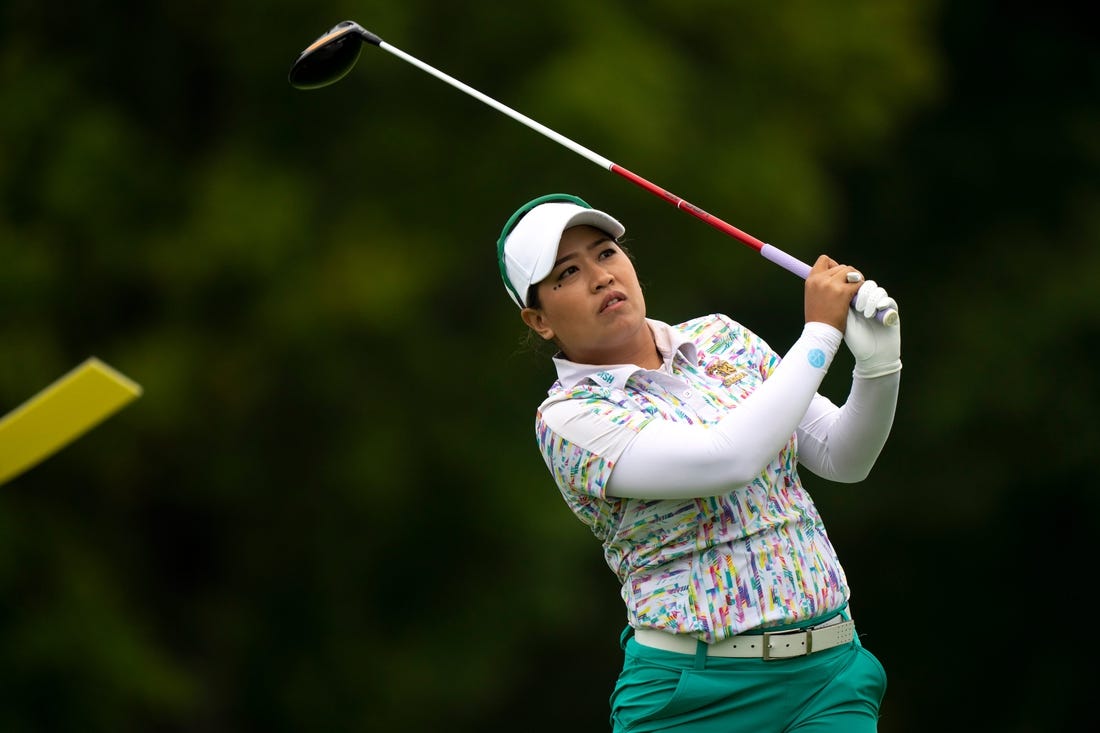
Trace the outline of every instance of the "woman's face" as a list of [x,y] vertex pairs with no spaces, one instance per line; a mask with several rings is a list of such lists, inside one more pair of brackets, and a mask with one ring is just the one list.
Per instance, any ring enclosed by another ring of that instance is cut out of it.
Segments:
[[571,361],[590,364],[634,363],[640,354],[653,355],[652,336],[645,321],[645,301],[632,261],[608,234],[587,224],[566,229],[560,241],[555,264],[549,275],[536,285],[539,307],[523,309],[522,319],[544,339],[553,339]]

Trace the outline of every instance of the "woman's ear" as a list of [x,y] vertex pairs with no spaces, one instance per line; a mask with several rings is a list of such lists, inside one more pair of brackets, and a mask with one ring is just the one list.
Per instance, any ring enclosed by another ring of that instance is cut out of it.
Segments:
[[532,308],[528,307],[521,310],[521,318],[527,326],[545,340],[551,340],[554,336],[554,331],[548,324],[541,309]]

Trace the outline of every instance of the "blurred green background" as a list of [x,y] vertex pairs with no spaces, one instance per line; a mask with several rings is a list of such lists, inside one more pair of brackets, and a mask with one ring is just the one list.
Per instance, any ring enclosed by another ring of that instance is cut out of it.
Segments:
[[[727,312],[785,351],[801,328],[801,282],[731,239],[399,59],[371,47],[340,85],[305,93],[285,79],[300,50],[339,21],[352,18],[394,45],[806,262],[823,252],[859,267],[898,298],[904,325],[902,392],[894,431],[876,470],[862,485],[839,486],[805,475],[848,571],[859,629],[890,675],[881,731],[1073,731],[1090,719],[1097,646],[1091,629],[1097,499],[1096,343],[1100,330],[1100,72],[1096,26],[1059,3],[992,2],[668,0],[504,3],[198,0],[136,3],[2,1],[0,24],[0,415],[94,354],[143,385],[144,396],[95,430],[0,489],[0,731],[604,731],[624,612],[598,543],[564,506],[534,446],[533,412],[553,377],[547,356],[524,343],[524,329],[499,280],[493,242],[512,209],[542,192],[574,192],[625,221],[653,317],[672,322],[709,312]],[[851,363],[840,357],[823,391],[843,401]]]

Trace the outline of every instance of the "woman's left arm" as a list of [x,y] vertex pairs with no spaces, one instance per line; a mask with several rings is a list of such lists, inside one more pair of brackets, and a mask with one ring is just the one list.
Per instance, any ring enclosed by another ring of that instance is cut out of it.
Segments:
[[843,407],[838,408],[829,400],[819,395],[815,397],[798,427],[798,461],[820,477],[840,482],[853,483],[866,478],[884,446],[892,425],[900,383],[900,325],[885,326],[872,317],[882,307],[897,308],[897,303],[876,282],[867,280],[857,293],[854,311],[848,311],[844,340],[855,359],[852,388]]
[[892,425],[900,382],[900,371],[874,378],[854,378],[848,400],[839,408],[824,396],[816,395],[797,430],[798,462],[822,478],[844,483],[854,483],[866,479],[886,442]]

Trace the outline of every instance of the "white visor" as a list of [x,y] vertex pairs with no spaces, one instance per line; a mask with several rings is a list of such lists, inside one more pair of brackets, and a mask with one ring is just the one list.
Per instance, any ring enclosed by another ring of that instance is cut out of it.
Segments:
[[510,296],[522,308],[527,305],[529,288],[547,277],[553,268],[561,238],[566,229],[580,225],[589,225],[607,233],[617,240],[625,233],[625,227],[617,220],[604,212],[567,202],[551,202],[537,205],[521,217],[505,240],[501,254],[501,270],[505,277],[505,284]]

